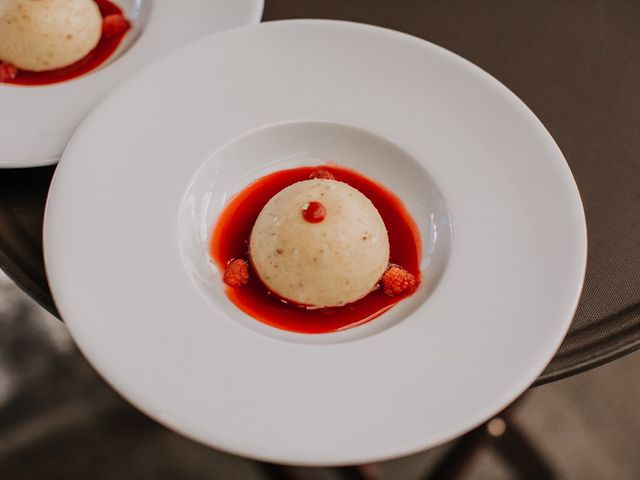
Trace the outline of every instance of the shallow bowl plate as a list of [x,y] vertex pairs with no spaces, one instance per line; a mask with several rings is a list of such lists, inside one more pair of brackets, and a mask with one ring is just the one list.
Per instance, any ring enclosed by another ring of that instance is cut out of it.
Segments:
[[[80,126],[64,153],[53,182],[46,213],[44,242],[47,272],[56,303],[79,347],[102,375],[132,403],[162,423],[203,443],[238,454],[278,462],[314,465],[362,463],[394,457],[431,447],[469,430],[509,404],[535,380],[558,348],[576,308],[585,270],[586,234],[582,205],[572,174],[553,139],[527,107],[494,78],[453,53],[412,36],[371,26],[336,21],[295,20],[245,27],[200,40],[145,68],[110,95]],[[372,330],[346,338],[328,336],[317,342],[266,331],[234,308],[222,293],[222,283],[205,255],[210,228],[227,198],[255,177],[275,169],[325,160],[353,167],[396,191],[421,226],[423,247],[425,288],[372,323]],[[433,238],[434,224],[444,239]]]

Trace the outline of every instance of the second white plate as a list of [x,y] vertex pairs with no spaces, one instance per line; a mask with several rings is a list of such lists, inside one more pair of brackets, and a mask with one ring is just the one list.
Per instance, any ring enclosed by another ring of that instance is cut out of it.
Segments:
[[0,84],[0,168],[32,167],[56,163],[74,130],[96,103],[121,82],[125,80],[141,67],[169,51],[206,35],[242,25],[260,22],[264,0],[189,0],[185,2],[176,2],[172,0],[115,0],[133,23],[133,30],[126,35],[138,37],[134,39],[125,38],[125,43],[132,41],[130,47],[103,66],[79,78],[57,84],[42,86],[27,86]]

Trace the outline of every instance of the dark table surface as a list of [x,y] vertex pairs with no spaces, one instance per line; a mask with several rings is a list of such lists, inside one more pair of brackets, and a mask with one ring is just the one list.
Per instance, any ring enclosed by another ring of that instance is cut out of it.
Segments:
[[[410,33],[438,44],[470,60],[497,78],[518,95],[544,123],[562,150],[574,174],[583,199],[587,220],[589,243],[588,265],[583,293],[569,333],[560,349],[537,383],[552,381],[598,365],[634,350],[640,346],[640,30],[640,2],[632,0],[566,0],[535,2],[527,0],[416,0],[395,1],[352,0],[266,0],[264,20],[291,18],[333,18],[374,24]],[[55,167],[0,171],[0,267],[40,304],[56,315],[56,310],[47,285],[42,256],[42,224],[46,195]]]

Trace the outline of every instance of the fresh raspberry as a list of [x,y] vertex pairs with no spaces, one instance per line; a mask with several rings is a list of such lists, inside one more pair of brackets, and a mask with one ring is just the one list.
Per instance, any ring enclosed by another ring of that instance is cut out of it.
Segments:
[[330,172],[328,170],[322,169],[317,169],[313,171],[312,171],[310,175],[309,176],[310,179],[324,179],[335,180],[335,176]]
[[414,292],[417,288],[419,283],[417,279],[413,274],[402,268],[397,266],[390,266],[382,276],[383,291],[387,296],[397,296],[408,295]]
[[121,14],[112,14],[104,17],[102,27],[102,35],[106,38],[115,37],[120,35],[124,33],[129,29],[130,25],[129,21]]
[[248,261],[241,259],[234,259],[229,262],[224,273],[223,279],[226,284],[232,287],[237,287],[247,285],[249,278],[249,270]]
[[12,80],[16,77],[18,71],[16,67],[8,63],[4,63],[0,61],[0,82],[4,82]]

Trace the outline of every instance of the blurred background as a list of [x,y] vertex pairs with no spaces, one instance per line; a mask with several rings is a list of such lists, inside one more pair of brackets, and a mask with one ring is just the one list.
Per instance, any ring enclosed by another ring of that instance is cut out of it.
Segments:
[[[103,382],[78,351],[63,324],[37,305],[0,271],[0,479],[21,480],[89,479],[100,480],[123,479],[267,479],[265,465],[201,446],[175,434],[139,413]],[[637,453],[637,439],[640,434],[640,354],[636,353],[594,370],[551,384],[535,388],[526,393],[513,410],[513,422],[560,479],[640,479],[640,457]],[[465,463],[458,477],[475,480],[520,478],[491,443],[485,441]],[[449,444],[427,452],[379,464],[373,472],[385,479],[423,479],[454,444]],[[343,479],[345,472],[328,469],[295,468],[287,471],[291,478],[310,479]]]

